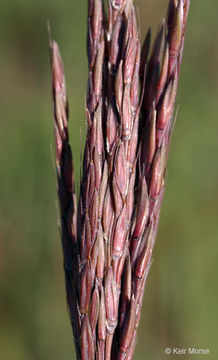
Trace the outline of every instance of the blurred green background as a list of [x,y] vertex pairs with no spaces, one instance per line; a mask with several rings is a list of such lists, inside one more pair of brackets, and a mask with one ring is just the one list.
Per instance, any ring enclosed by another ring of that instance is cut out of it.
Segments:
[[[69,360],[75,358],[71,330],[66,308],[61,246],[57,227],[55,178],[51,157],[51,145],[53,141],[52,113],[46,20],[50,20],[53,37],[59,42],[65,66],[70,107],[70,136],[74,156],[77,184],[79,179],[81,141],[83,146],[85,126],[84,101],[87,77],[86,42],[86,1],[72,0],[2,0],[0,4],[0,71],[1,101],[0,164],[0,359],[7,360]],[[145,293],[143,313],[138,336],[135,359],[163,360],[171,357],[163,353],[166,347],[184,347],[209,348],[210,355],[189,358],[218,359],[217,335],[218,331],[218,312],[217,259],[218,251],[217,228],[218,190],[217,131],[218,73],[217,19],[218,5],[216,0],[192,0],[191,5],[177,102],[180,106],[169,159],[168,177],[154,259]],[[151,24],[154,34],[166,9],[167,0],[139,0],[134,2],[138,7],[143,34]]]

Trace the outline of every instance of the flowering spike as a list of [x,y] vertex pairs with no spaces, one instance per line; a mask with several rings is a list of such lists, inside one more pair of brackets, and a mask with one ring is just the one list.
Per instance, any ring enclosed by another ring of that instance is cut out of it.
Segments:
[[88,60],[88,82],[86,98],[86,108],[87,132],[83,162],[83,171],[78,206],[74,190],[73,166],[68,131],[68,106],[63,65],[57,43],[50,41],[52,76],[52,86],[57,177],[57,182],[61,219],[61,232],[68,307],[75,340],[77,359],[85,360],[89,359],[108,360],[115,358],[121,360],[132,360],[140,317],[144,290],[151,263],[165,185],[166,165],[173,128],[173,114],[184,43],[185,30],[190,0],[169,0],[168,13],[156,37],[151,52],[150,47],[151,32],[149,28],[141,51],[135,9],[132,0],[108,0],[108,12],[104,7],[104,0],[88,0],[87,46]]

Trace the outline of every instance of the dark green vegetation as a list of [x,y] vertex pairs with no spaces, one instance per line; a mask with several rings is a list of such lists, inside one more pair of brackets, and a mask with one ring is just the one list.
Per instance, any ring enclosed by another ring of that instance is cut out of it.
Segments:
[[[86,42],[86,1],[49,1],[3,0],[0,6],[0,35],[1,79],[0,190],[0,269],[1,305],[0,358],[8,360],[72,359],[73,346],[71,331],[66,310],[60,240],[57,235],[55,202],[56,195],[49,140],[53,142],[52,114],[50,89],[48,85],[50,77],[46,20],[50,20],[54,36],[60,45],[65,66],[70,107],[70,134],[78,185],[79,181],[79,170],[80,126],[82,130],[82,145],[85,131],[84,101],[87,77]],[[218,48],[215,39],[218,6],[215,0],[211,0],[210,6],[203,0],[191,2],[177,104],[181,104],[173,137],[168,167],[168,177],[153,265],[149,277],[145,297],[138,344],[136,348],[136,359],[142,359],[146,354],[153,359],[165,359],[164,348],[173,345],[183,347],[208,347],[211,353],[206,359],[215,359],[217,352],[216,340],[217,328],[216,320],[218,295],[216,283],[217,249],[217,227],[216,222],[218,165],[217,160],[217,107],[218,89],[217,78]],[[157,28],[161,15],[165,13],[167,1],[155,1],[146,1],[146,12],[143,8],[144,1],[134,1],[140,8],[141,27],[145,30],[153,22],[153,29]],[[161,5],[157,13],[157,2]]]

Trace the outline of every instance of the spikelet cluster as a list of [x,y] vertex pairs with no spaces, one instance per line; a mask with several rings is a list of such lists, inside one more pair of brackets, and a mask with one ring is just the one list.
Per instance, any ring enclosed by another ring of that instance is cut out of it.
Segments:
[[166,16],[150,50],[150,29],[148,31],[141,49],[135,9],[132,0],[108,0],[107,17],[102,0],[88,0],[88,22],[87,49],[89,70],[86,103],[87,131],[80,194],[77,204],[74,188],[72,158],[68,136],[68,111],[66,90],[63,66],[58,47],[54,41],[50,43],[51,54],[57,177],[57,181],[61,218],[61,228],[68,308],[72,324],[78,360],[100,359],[133,359],[137,328],[139,323],[144,289],[151,262],[165,184],[165,172],[173,125],[174,108],[183,49],[186,23],[189,5],[189,0],[170,0]]

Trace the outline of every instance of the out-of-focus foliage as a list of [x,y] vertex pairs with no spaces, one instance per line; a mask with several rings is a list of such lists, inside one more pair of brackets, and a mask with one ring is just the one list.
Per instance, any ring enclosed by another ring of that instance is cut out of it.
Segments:
[[[0,358],[6,360],[17,360],[72,359],[75,352],[65,302],[64,278],[62,268],[61,242],[58,235],[56,201],[55,176],[52,164],[51,145],[53,141],[52,114],[46,21],[50,20],[53,36],[59,43],[65,65],[70,106],[70,135],[74,157],[77,185],[80,177],[80,154],[85,134],[85,121],[84,100],[87,76],[86,43],[86,1],[55,0],[2,0],[0,4],[1,114],[0,151],[0,310],[1,314],[0,333]],[[217,73],[218,49],[216,38],[218,6],[216,0],[208,2],[192,0],[191,5],[178,96],[179,112],[175,128],[169,161],[166,192],[161,215],[160,226],[151,270],[145,293],[143,313],[139,332],[135,359],[166,359],[164,348],[173,346],[184,347],[210,348],[208,359],[217,359],[217,305],[218,299],[217,274],[217,208],[218,204],[217,119],[218,81]],[[139,16],[143,35],[150,24],[155,32],[167,6],[167,0],[138,0]]]

